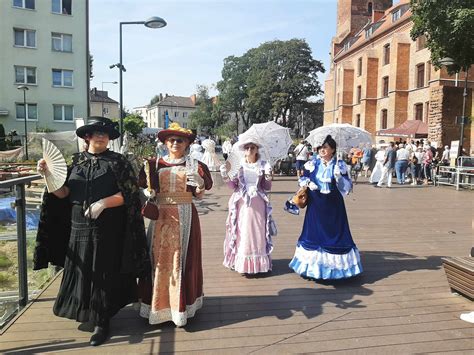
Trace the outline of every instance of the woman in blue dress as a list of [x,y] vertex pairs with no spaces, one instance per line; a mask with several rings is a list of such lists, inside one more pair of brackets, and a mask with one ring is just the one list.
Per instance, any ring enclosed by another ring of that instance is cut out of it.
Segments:
[[318,149],[319,157],[308,161],[304,166],[304,174],[299,180],[300,186],[307,186],[308,197],[307,210],[301,235],[298,241],[294,256],[290,263],[290,267],[301,276],[316,279],[339,279],[352,277],[362,272],[359,252],[351,236],[343,196],[351,191],[352,185],[345,162],[336,159],[335,155],[336,149],[336,142],[329,134]]

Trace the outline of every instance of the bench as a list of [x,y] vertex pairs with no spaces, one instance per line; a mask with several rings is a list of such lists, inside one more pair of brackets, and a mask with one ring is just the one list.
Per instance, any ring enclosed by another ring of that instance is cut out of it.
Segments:
[[451,289],[465,296],[471,300],[474,300],[474,257],[447,257],[442,259],[443,261],[443,266],[447,277],[448,283]]

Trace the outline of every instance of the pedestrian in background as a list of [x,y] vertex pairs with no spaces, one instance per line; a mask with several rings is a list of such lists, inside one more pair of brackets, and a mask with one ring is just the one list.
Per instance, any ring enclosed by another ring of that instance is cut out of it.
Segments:
[[396,157],[396,151],[395,144],[394,142],[390,142],[385,156],[384,165],[381,178],[380,179],[378,183],[373,187],[378,187],[378,188],[382,187],[385,179],[386,179],[388,189],[389,188],[391,188],[392,182],[392,177],[393,171],[395,167]]
[[308,150],[305,139],[304,141],[303,139],[295,148],[293,152],[295,154],[296,158],[296,164],[297,176],[300,177],[303,173],[303,165],[306,163],[308,154]]

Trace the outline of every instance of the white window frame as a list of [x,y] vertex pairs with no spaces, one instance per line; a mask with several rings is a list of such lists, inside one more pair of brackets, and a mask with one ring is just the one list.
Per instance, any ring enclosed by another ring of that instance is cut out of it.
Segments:
[[[73,70],[63,69],[52,69],[52,86],[55,87],[61,87],[70,88],[74,87],[74,74]],[[70,72],[72,73],[71,77],[71,81],[72,81],[71,85],[64,85],[64,73],[66,72]],[[61,84],[59,85],[55,84],[54,81],[54,71],[60,71],[61,73]]]
[[[60,33],[56,32],[52,32],[51,35],[51,47],[52,51],[59,52],[73,53],[72,52],[72,35],[70,34]],[[69,51],[65,50],[64,47],[65,40],[65,36],[69,36],[70,37],[71,45],[71,50]],[[60,48],[59,50],[54,48],[54,41],[55,39],[60,41]]]
[[12,7],[17,8],[29,10],[35,10],[36,8],[36,0],[33,0],[33,8],[27,8],[26,5],[26,0],[21,0],[22,4],[21,6],[18,6],[14,4],[14,0],[12,0]]
[[[13,40],[14,46],[14,47],[25,48],[37,48],[36,30],[27,29],[19,28],[14,27],[13,30],[14,42]],[[19,44],[16,43],[16,31],[23,32],[23,45]],[[27,41],[28,37],[28,35],[27,37],[28,32],[32,32],[34,35],[34,46],[29,46]]]
[[[16,65],[15,64],[14,69],[15,81],[14,79],[15,84],[33,85],[37,85],[37,74],[36,67],[24,66]],[[27,77],[28,79],[27,70],[29,69],[33,69],[34,71],[34,76],[35,80],[34,83],[29,83]],[[23,82],[19,81],[17,81],[16,71],[21,68],[22,70],[23,68],[23,74],[24,80]]]
[[402,14],[401,13],[401,8],[399,8],[399,9],[393,12],[392,15],[392,22],[395,22],[400,19]]
[[[38,121],[38,107],[37,103],[26,103],[26,108],[25,112],[27,119],[27,121],[33,122]],[[21,118],[17,116],[18,110],[17,111],[17,106],[24,106],[24,103],[22,102],[16,102],[15,107],[15,112],[16,120],[20,121],[24,121],[25,119],[26,118]],[[31,106],[36,106],[36,118],[33,119],[29,118],[30,105]]]
[[[64,7],[63,4],[63,0],[51,0],[51,12],[55,14],[58,14],[70,16],[72,15],[72,9],[73,3],[72,5],[73,0],[70,0],[71,4],[70,13],[64,13],[63,11]],[[60,12],[54,11],[53,9],[53,5],[54,1],[59,1],[60,8]]]
[[[74,105],[64,104],[53,104],[53,121],[56,122],[74,122]],[[67,120],[65,117],[65,111],[66,107],[71,107],[72,109],[72,116],[71,120]],[[61,107],[61,119],[56,119],[54,114],[55,112],[55,108],[57,107]]]

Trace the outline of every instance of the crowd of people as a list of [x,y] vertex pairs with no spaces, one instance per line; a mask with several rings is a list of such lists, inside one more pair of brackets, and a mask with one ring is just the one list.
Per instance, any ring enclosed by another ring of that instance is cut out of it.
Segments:
[[[224,182],[233,191],[228,203],[228,214],[223,231],[223,266],[241,274],[248,275],[271,272],[272,268],[273,237],[278,233],[269,196],[272,186],[272,165],[261,157],[262,144],[258,137],[244,136],[236,142],[226,141],[223,145],[223,158],[227,159],[232,149],[241,157],[238,166],[232,166],[229,160],[223,165],[215,153],[216,143],[210,139],[199,142],[193,132],[174,123],[168,128],[159,132],[156,157],[146,159],[137,177],[124,156],[107,149],[109,141],[121,136],[115,124],[105,117],[90,117],[87,124],[77,129],[76,134],[87,142],[84,151],[74,155],[64,184],[60,189],[44,193],[34,259],[34,269],[46,268],[50,263],[64,267],[63,277],[53,311],[57,316],[94,324],[90,344],[96,346],[106,341],[110,330],[110,320],[121,308],[133,302],[140,302],[139,314],[152,325],[170,321],[180,328],[202,307],[204,301],[200,219],[193,201],[201,198],[213,185],[211,170],[219,171]],[[287,202],[293,211],[307,208],[304,220],[289,267],[300,276],[315,280],[341,279],[353,277],[363,272],[359,252],[351,234],[343,197],[352,190],[351,173],[370,175],[370,181],[380,187],[386,184],[390,188],[392,172],[396,172],[397,182],[402,185],[411,180],[413,184],[429,182],[432,163],[439,157],[429,142],[390,143],[388,147],[376,150],[373,146],[354,147],[348,154],[338,155],[336,142],[329,134],[319,146],[311,147],[304,140],[294,148],[298,180],[296,196]],[[40,174],[47,175],[49,167],[42,158],[36,167]],[[438,158],[444,163],[449,162],[449,149]],[[150,221],[145,231],[144,216]]]

